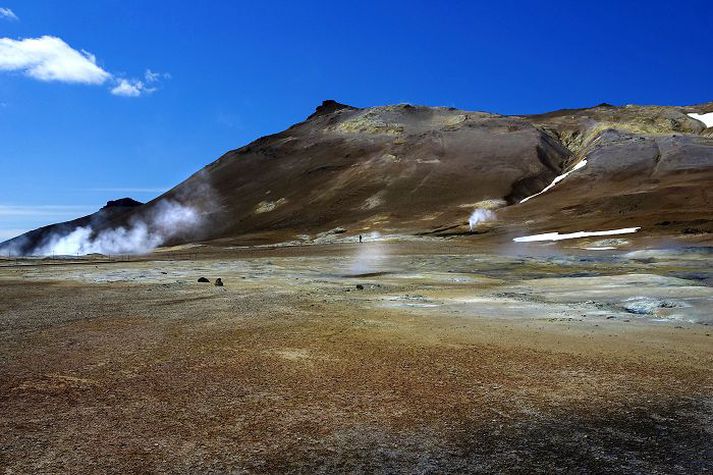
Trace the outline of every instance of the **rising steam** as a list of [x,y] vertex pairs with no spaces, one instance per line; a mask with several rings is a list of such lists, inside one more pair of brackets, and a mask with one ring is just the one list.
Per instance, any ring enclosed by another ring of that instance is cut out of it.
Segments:
[[480,201],[476,203],[460,205],[463,207],[473,207],[474,209],[470,215],[468,221],[470,232],[474,231],[478,225],[496,220],[496,213],[494,211],[507,205],[507,201],[497,198],[492,199],[488,199]]
[[387,262],[388,255],[385,248],[381,242],[379,242],[380,237],[378,233],[370,233],[366,238],[363,244],[359,244],[357,251],[350,265],[350,273],[353,275],[359,275],[382,271],[384,266]]
[[116,228],[95,232],[92,226],[78,227],[68,234],[61,236],[54,234],[33,250],[31,255],[83,255],[96,253],[105,255],[128,254],[141,254],[149,252],[177,235],[196,229],[201,224],[202,218],[196,209],[183,205],[171,200],[165,200],[158,203],[151,211],[148,219],[140,218],[132,219],[126,227],[122,226]]
[[215,210],[215,199],[214,194],[203,173],[198,173],[190,178],[179,187],[173,198],[164,198],[152,204],[138,208],[133,212],[126,225],[110,227],[106,226],[106,215],[97,212],[90,224],[52,233],[31,249],[27,249],[22,245],[28,241],[26,237],[5,247],[1,252],[16,256],[23,255],[45,256],[52,255],[75,255],[100,254],[108,255],[127,254],[144,254],[175,239],[196,239],[206,223],[207,216]]
[[470,216],[468,221],[470,231],[473,231],[478,224],[494,220],[495,218],[495,213],[489,209],[478,208],[473,211]]

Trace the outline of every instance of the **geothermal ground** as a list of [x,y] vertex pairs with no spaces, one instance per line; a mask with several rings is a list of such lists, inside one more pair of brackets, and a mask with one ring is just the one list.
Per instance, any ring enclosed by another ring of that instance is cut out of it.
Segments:
[[[223,248],[191,247],[158,252],[143,258],[18,259],[0,261],[0,465],[5,473],[153,473],[522,472],[567,472],[710,473],[713,469],[713,274],[710,248],[657,251],[580,251],[528,245],[495,256],[457,241],[373,242],[276,248]],[[225,287],[211,284],[220,276]],[[204,275],[211,283],[196,282]]]

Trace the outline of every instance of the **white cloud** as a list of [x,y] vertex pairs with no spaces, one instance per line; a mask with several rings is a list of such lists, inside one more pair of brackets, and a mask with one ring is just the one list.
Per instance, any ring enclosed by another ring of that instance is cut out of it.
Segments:
[[72,48],[60,38],[49,36],[16,40],[5,38],[0,38],[0,70],[7,71],[19,71],[37,80],[98,85],[104,84],[112,75],[97,65],[95,56],[85,51],[78,51]]
[[170,79],[170,74],[153,72],[148,68],[144,74],[144,80],[118,77],[98,66],[95,55],[84,50],[75,50],[60,38],[51,36],[43,36],[38,38],[31,38],[16,40],[8,38],[0,38],[0,71],[17,71],[37,80],[94,85],[101,85],[110,80],[110,91],[113,95],[127,97],[137,97],[155,92],[157,83],[162,79]]
[[0,7],[0,17],[11,20],[18,21],[19,19],[15,13],[9,8],[6,8]]
[[137,97],[141,95],[141,90],[143,87],[143,82],[135,80],[119,79],[115,87],[111,88],[111,93],[118,96],[133,97]]
[[147,94],[151,94],[157,90],[153,87],[147,87],[145,83],[139,80],[133,79],[127,79],[121,78],[116,80],[116,85],[110,90],[113,95],[128,97],[136,97]]

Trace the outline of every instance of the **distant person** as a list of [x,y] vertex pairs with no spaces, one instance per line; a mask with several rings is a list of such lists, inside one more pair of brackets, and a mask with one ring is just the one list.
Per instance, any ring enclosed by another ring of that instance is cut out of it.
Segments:
[[359,243],[362,243],[362,236],[360,233],[359,238]]

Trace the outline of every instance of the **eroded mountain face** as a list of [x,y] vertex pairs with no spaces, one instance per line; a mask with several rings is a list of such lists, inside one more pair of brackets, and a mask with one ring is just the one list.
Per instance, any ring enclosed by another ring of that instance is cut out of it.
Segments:
[[413,232],[419,232],[466,219],[475,203],[496,198],[511,203],[539,190],[556,177],[570,156],[570,152],[550,136],[524,120],[487,114],[437,108],[392,106],[358,110],[341,110],[314,118],[228,154],[206,168],[202,179],[209,179],[219,198],[222,213],[229,217],[219,234],[223,236],[268,232],[306,234],[337,227],[350,229]]
[[[478,233],[479,238],[505,239],[512,234],[641,226],[645,232],[705,240],[713,233],[713,135],[703,122],[687,115],[713,112],[713,103],[687,107],[601,106],[529,116],[509,116],[436,107],[401,105],[359,109],[326,100],[308,119],[285,130],[229,152],[159,198],[97,223],[94,232],[140,221],[150,224],[166,201],[191,208],[201,220],[189,228],[178,230],[160,244],[220,239],[238,242],[275,242],[306,238],[338,227],[349,233],[454,234]],[[489,210],[489,225],[472,227],[471,213],[480,208]],[[44,237],[25,235],[29,248]]]
[[590,109],[527,117],[531,122],[554,136],[572,151],[572,162],[568,164],[568,170],[580,163],[580,168],[543,195],[503,211],[501,217],[512,226],[519,224],[530,231],[600,229],[640,225],[646,233],[709,240],[713,230],[713,140],[704,123],[686,115],[695,111],[713,112],[713,102],[702,106],[682,107],[623,107],[601,106]]

